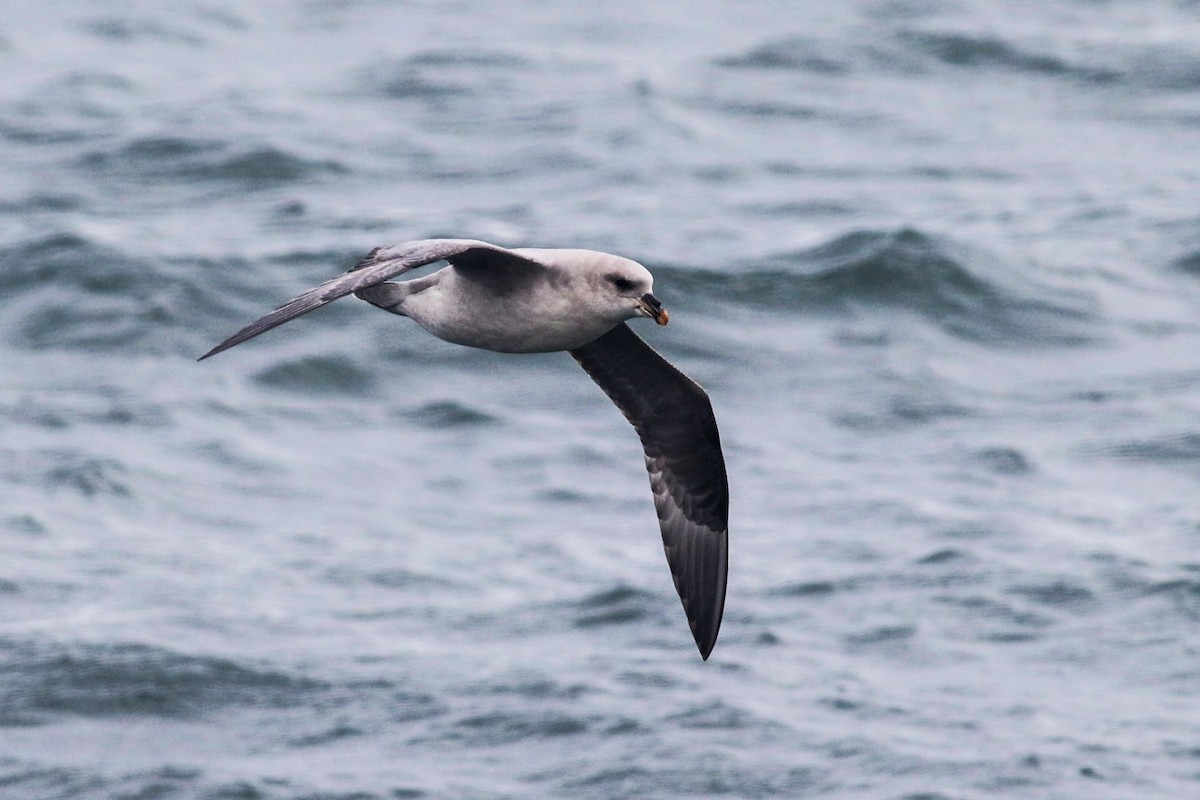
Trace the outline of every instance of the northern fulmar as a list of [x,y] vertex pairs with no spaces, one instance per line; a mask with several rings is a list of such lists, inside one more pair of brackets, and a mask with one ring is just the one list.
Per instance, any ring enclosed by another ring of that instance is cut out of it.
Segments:
[[[653,275],[642,264],[616,255],[580,249],[509,249],[469,239],[428,239],[375,249],[349,271],[304,293],[224,340],[199,359],[203,360],[350,293],[394,314],[407,316],[438,338],[461,345],[508,353],[568,351],[634,426],[642,444],[668,564],[701,657],[707,659],[716,641],[724,607],[728,556],[728,483],[716,422],[708,396],[700,387],[639,338],[624,322],[635,317],[648,317],[666,326],[669,314],[652,292]],[[431,274],[397,283],[387,279],[441,260],[449,265]]]

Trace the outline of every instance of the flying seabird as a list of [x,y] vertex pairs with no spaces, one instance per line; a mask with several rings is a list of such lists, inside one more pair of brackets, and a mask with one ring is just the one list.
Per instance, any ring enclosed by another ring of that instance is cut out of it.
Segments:
[[[701,657],[707,659],[717,638],[725,601],[728,547],[728,484],[718,431],[711,404],[704,390],[652,349],[625,324],[625,320],[646,316],[666,326],[669,314],[652,292],[653,275],[642,264],[616,255],[580,249],[509,249],[470,239],[428,239],[374,249],[351,270],[304,293],[224,340],[199,359],[208,358],[350,293],[378,307],[412,319],[438,338],[461,345],[508,353],[568,351],[632,423],[642,443],[668,563]],[[450,264],[432,274],[396,283],[387,279],[441,260]]]

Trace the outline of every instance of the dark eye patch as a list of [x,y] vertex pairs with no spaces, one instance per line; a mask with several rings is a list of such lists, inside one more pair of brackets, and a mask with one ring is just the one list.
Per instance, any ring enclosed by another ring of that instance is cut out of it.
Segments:
[[608,278],[609,282],[619,291],[627,291],[632,290],[635,286],[635,282],[619,275],[609,275]]

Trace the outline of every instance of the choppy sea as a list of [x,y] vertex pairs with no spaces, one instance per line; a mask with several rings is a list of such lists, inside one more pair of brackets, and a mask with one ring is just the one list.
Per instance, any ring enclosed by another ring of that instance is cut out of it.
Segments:
[[[0,13],[0,797],[384,800],[388,798],[1183,798],[1200,796],[1200,4],[1186,0],[858,0],[854,2],[193,2],[5,1]],[[351,265],[372,246],[440,236],[613,251],[647,264],[673,322],[637,330],[710,392],[721,427],[732,492],[730,586],[722,635],[709,662],[699,660],[668,575],[635,433],[567,355],[504,356],[443,344],[409,322],[348,298],[202,365],[195,358],[244,323]]]

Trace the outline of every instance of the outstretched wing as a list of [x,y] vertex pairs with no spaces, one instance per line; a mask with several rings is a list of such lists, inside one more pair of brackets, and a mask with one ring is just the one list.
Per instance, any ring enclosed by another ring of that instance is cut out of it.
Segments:
[[535,264],[506,249],[480,241],[463,239],[429,239],[374,249],[351,270],[320,285],[296,297],[274,311],[250,324],[220,343],[197,360],[203,360],[349,294],[381,283],[395,276],[440,260],[462,261],[469,264],[481,263],[498,257],[506,263],[516,260]]
[[728,484],[717,426],[710,402],[704,390],[642,341],[625,323],[600,338],[570,352],[634,426],[642,442],[668,563],[699,651],[706,660],[715,644],[723,612],[726,589],[728,549]]

